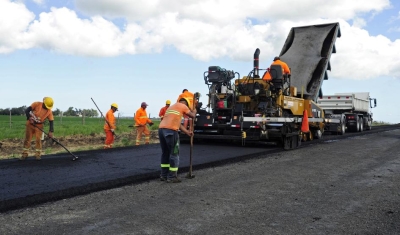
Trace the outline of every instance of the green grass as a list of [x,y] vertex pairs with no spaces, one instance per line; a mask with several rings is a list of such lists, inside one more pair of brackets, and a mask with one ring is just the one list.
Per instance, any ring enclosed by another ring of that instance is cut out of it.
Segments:
[[[86,136],[96,134],[104,133],[103,127],[104,123],[104,119],[100,118],[96,118],[68,117],[55,117],[54,124],[55,136],[59,137],[63,137],[77,135],[82,135]],[[0,140],[9,139],[19,139],[24,138],[25,130],[26,116],[11,116],[11,121],[9,116],[0,115]],[[133,118],[118,118],[117,121],[117,126],[116,133],[128,133],[132,132],[134,123]],[[159,121],[154,120],[154,125],[149,128],[152,130],[158,130]],[[48,133],[49,128],[48,124],[44,126],[44,130]],[[125,140],[123,144],[129,145],[129,140]]]

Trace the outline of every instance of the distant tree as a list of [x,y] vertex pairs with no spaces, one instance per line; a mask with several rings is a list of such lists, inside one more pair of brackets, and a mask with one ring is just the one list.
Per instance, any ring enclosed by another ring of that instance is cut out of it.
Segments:
[[11,111],[11,115],[25,115],[25,111],[27,107],[28,106],[22,106],[18,108],[12,108]]
[[10,109],[8,108],[4,109],[0,109],[0,115],[10,115]]
[[77,114],[73,107],[69,107],[67,111],[64,112],[64,116],[77,116]]
[[53,110],[53,115],[56,116],[60,116],[61,112],[61,110],[57,108],[58,109]]

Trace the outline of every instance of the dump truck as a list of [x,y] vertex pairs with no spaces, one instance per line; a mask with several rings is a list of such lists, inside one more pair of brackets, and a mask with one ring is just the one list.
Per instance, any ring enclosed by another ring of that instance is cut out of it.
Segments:
[[324,110],[326,119],[325,122],[325,131],[335,133],[342,135],[347,131],[359,132],[372,129],[373,115],[370,109],[377,107],[377,102],[376,98],[371,98],[369,92],[355,92],[353,93],[336,93],[332,95],[324,95],[318,99],[317,103]]
[[[195,134],[194,139],[202,139],[211,140],[215,139],[238,140],[244,145],[249,141],[256,142],[276,142],[285,149],[291,149],[299,147],[302,141],[307,141],[316,138],[321,138],[324,131],[324,113],[322,109],[316,102],[317,98],[321,92],[322,82],[328,78],[327,71],[331,69],[330,60],[331,54],[336,52],[335,45],[336,38],[340,36],[340,30],[339,23],[324,24],[295,27],[291,29],[279,55],[282,61],[287,62],[291,71],[290,75],[284,74],[280,65],[273,65],[269,68],[262,69],[259,66],[259,56],[261,51],[258,47],[254,54],[253,67],[247,76],[241,77],[239,73],[219,66],[209,66],[203,75],[205,83],[208,87],[208,104],[203,108],[202,102],[197,102],[197,115],[194,121],[193,130]],[[260,71],[265,73],[268,69],[272,77],[270,81],[263,80]]]

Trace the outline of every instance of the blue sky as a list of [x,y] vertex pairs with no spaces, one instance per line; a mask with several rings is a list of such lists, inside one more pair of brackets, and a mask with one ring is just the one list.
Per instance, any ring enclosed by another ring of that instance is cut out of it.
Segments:
[[194,1],[172,0],[167,1],[145,0],[77,0],[61,1],[39,0],[0,0],[0,61],[1,93],[0,108],[20,107],[40,100],[45,96],[53,97],[56,107],[65,112],[69,107],[84,109],[96,108],[90,98],[94,99],[104,114],[114,102],[119,104],[119,116],[132,116],[143,101],[149,103],[148,112],[155,117],[168,98],[174,102],[184,88],[202,93],[202,102],[206,103],[207,87],[204,83],[203,74],[212,64],[247,75],[252,68],[252,57],[256,48],[261,48],[260,67],[269,67],[273,57],[279,53],[291,27],[333,22],[340,22],[342,37],[336,40],[337,53],[331,56],[332,71],[322,87],[324,94],[367,91],[378,100],[378,107],[373,110],[375,120],[396,123],[400,122],[400,111],[395,104],[400,85],[400,1],[378,0],[361,1],[283,0],[278,4],[292,8],[276,8],[276,1],[247,0]]

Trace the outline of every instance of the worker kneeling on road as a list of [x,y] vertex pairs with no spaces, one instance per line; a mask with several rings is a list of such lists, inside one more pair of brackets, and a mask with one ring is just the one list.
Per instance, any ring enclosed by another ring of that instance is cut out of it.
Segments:
[[[290,70],[288,65],[284,62],[280,60],[280,57],[275,57],[272,64],[270,65],[281,65],[283,74],[290,74]],[[271,74],[270,73],[268,68],[267,72],[265,72],[262,78],[264,80],[268,81],[272,80]]]
[[146,102],[142,102],[140,108],[136,111],[134,119],[135,121],[135,127],[137,128],[136,145],[140,145],[141,138],[143,133],[145,136],[145,144],[149,144],[150,140],[150,132],[147,126],[148,123],[151,127],[154,123],[148,118],[147,114],[146,109],[148,105]]
[[104,130],[106,135],[105,146],[104,144],[104,149],[107,149],[112,148],[113,142],[114,144],[114,140],[116,125],[116,120],[114,114],[117,110],[118,112],[118,106],[116,103],[112,103],[111,106],[110,110],[106,113],[104,126]]
[[181,98],[178,102],[173,105],[167,110],[165,115],[159,126],[158,135],[159,133],[159,139],[162,151],[161,160],[161,171],[160,180],[170,182],[177,183],[181,182],[177,175],[179,164],[179,148],[180,150],[179,134],[178,130],[180,130],[191,137],[194,134],[181,124],[182,115],[186,115],[192,118],[195,118],[196,110],[190,111],[189,107],[188,109],[189,101],[185,98]]
[[43,123],[47,118],[49,121],[49,126],[50,126],[48,134],[49,138],[53,138],[54,127],[53,123],[54,119],[53,115],[52,110],[54,103],[52,98],[48,97],[44,97],[42,102],[35,102],[30,105],[25,111],[26,117],[27,117],[24,143],[22,155],[19,160],[25,160],[28,156],[29,151],[31,146],[31,141],[34,135],[36,140],[35,151],[35,156],[36,160],[41,160],[41,153],[42,145],[41,138],[43,132],[39,129],[43,129]]

